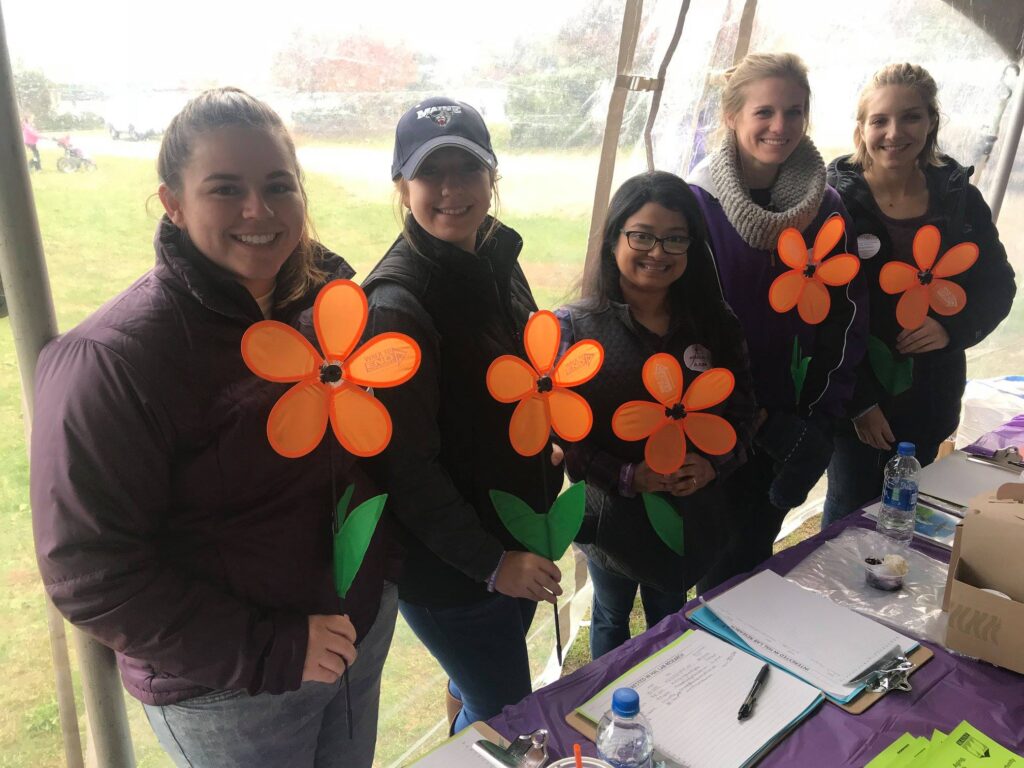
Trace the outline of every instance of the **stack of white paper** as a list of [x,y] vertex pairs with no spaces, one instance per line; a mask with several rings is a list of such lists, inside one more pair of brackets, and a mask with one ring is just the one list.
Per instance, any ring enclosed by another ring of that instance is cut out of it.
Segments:
[[[916,641],[790,582],[769,570],[765,570],[708,602],[706,607],[756,653],[772,663],[790,671],[839,701],[849,701],[862,688],[861,684],[850,684],[888,656],[911,651],[918,645]],[[692,618],[702,624],[707,623],[695,614]]]

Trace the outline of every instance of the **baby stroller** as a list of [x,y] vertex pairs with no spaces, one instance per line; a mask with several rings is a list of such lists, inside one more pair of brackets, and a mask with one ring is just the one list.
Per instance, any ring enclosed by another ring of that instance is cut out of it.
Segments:
[[58,145],[64,150],[64,155],[57,160],[57,169],[64,173],[72,173],[80,170],[85,171],[96,170],[97,166],[91,159],[87,157],[82,149],[73,145],[69,134],[55,140]]

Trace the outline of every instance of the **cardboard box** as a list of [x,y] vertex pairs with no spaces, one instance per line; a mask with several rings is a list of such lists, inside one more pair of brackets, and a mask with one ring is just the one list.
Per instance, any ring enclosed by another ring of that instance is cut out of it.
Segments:
[[[943,610],[949,613],[946,647],[1024,674],[1024,484],[1008,484],[1001,487],[995,496],[984,495],[971,501],[971,510],[957,527],[943,602]],[[1007,599],[983,590],[990,589],[1008,595]]]

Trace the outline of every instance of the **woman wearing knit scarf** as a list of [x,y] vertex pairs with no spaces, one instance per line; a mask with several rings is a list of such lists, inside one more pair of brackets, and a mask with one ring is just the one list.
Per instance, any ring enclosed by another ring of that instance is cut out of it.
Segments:
[[780,314],[768,304],[769,289],[775,278],[790,269],[779,257],[775,247],[783,230],[793,227],[801,232],[809,251],[823,222],[836,214],[845,218],[845,234],[832,251],[856,254],[856,235],[837,192],[827,186],[824,162],[807,134],[810,92],[805,64],[794,54],[750,54],[728,72],[722,98],[722,143],[718,150],[695,168],[688,179],[701,205],[724,296],[739,318],[747,338],[761,420],[751,459],[728,480],[732,517],[729,541],[706,582],[714,583],[749,570],[772,554],[772,546],[788,510],[801,504],[830,461],[834,420],[842,416],[854,385],[855,367],[865,351],[867,320],[865,287],[859,276],[847,285],[828,288],[831,308],[819,324],[804,323],[796,308]]

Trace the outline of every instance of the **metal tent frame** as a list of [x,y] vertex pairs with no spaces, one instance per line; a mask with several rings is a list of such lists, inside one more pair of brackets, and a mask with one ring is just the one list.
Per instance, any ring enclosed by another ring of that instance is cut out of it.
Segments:
[[[33,404],[33,383],[38,353],[58,330],[35,208],[18,123],[18,110],[2,9],[0,1],[0,166],[5,170],[0,177],[0,277],[5,288],[24,396],[27,434],[30,427]],[[644,1],[626,0],[615,82],[610,100],[594,200],[587,261],[589,267],[601,240],[600,225],[607,207],[626,98],[629,91],[653,91],[655,96],[645,132],[648,164],[653,165],[651,134],[668,64],[680,35],[691,0],[680,0],[680,12],[673,42],[654,77],[632,73]],[[73,628],[90,731],[89,762],[109,768],[131,768],[135,762],[122,688],[112,651],[81,632]],[[47,616],[66,763],[71,768],[84,766],[63,618],[47,599]],[[1024,25],[1024,4],[994,0],[944,0],[991,34],[1005,50],[1016,52]],[[1019,77],[1011,99],[1008,128],[1001,138],[990,200],[994,219],[998,218],[1024,125],[1024,88]],[[745,0],[734,61],[746,52],[758,0]]]

